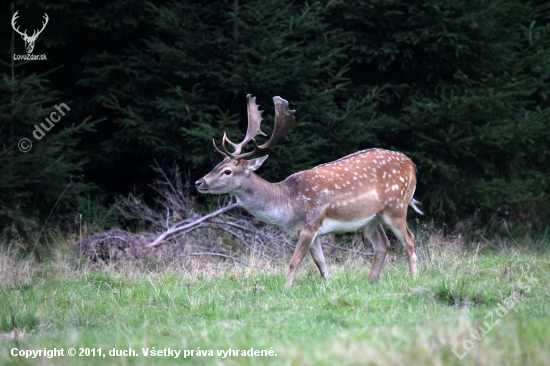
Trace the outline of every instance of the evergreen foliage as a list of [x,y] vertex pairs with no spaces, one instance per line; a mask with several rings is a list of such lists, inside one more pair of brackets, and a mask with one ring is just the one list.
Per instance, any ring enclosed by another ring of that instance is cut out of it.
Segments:
[[375,74],[374,81],[387,83],[388,97],[379,120],[386,128],[384,141],[407,152],[420,167],[419,185],[430,212],[453,218],[466,215],[476,209],[489,213],[499,208],[524,211],[537,202],[538,212],[531,210],[529,219],[543,226],[542,211],[550,205],[548,190],[550,179],[550,118],[547,92],[550,79],[550,40],[547,3],[536,4],[518,1],[470,2],[439,1],[427,2],[361,1],[350,3],[342,13],[345,28],[354,33],[350,54],[352,79],[359,84],[369,83],[370,75]]
[[331,30],[326,19],[333,5],[314,4],[310,6],[288,4],[284,6],[277,2],[253,3],[241,6],[236,10],[231,6],[208,2],[172,3],[162,6],[148,8],[148,20],[154,24],[155,32],[140,45],[134,45],[118,55],[101,55],[80,82],[98,90],[97,100],[107,107],[121,112],[115,123],[121,125],[113,140],[105,142],[106,150],[120,153],[121,146],[136,145],[134,150],[146,156],[157,154],[191,164],[197,176],[207,172],[218,159],[212,148],[211,141],[214,136],[219,141],[225,129],[231,139],[238,140],[246,128],[246,93],[253,93],[264,111],[264,130],[269,133],[273,120],[272,96],[280,95],[290,101],[291,107],[299,111],[297,123],[291,134],[292,143],[283,144],[273,149],[268,171],[269,177],[280,179],[298,169],[305,169],[319,162],[323,152],[330,151],[327,160],[359,147],[355,133],[356,121],[344,119],[346,111],[341,108],[336,97],[349,81],[344,75],[347,69],[342,52],[346,47],[344,34],[339,29]]
[[[57,88],[74,96],[74,118],[82,120],[91,113],[108,118],[95,133],[85,132],[79,145],[62,145],[90,158],[84,173],[112,195],[127,193],[132,184],[142,188],[150,181],[152,159],[174,161],[192,170],[192,180],[208,172],[220,159],[211,146],[212,137],[220,140],[225,130],[233,141],[240,141],[246,129],[246,94],[253,93],[264,112],[264,131],[269,135],[273,122],[272,96],[281,95],[296,111],[296,123],[287,136],[291,139],[272,148],[260,174],[269,180],[279,180],[298,170],[309,168],[364,148],[379,147],[399,150],[410,156],[419,168],[417,197],[423,201],[428,218],[440,218],[449,224],[478,210],[488,218],[498,210],[518,221],[543,228],[550,217],[550,102],[547,95],[550,76],[550,7],[547,2],[518,0],[466,1],[375,0],[302,2],[284,1],[138,1],[118,0],[106,3],[75,0],[71,2],[26,2],[32,8],[49,10],[56,41],[43,44],[55,51],[53,60],[72,59]],[[6,139],[10,93],[3,92],[1,139]],[[0,186],[5,192],[14,189],[16,178],[2,178]],[[21,198],[31,213],[38,205]],[[80,170],[83,166],[75,163],[64,172]],[[46,93],[45,89],[34,87],[27,93]],[[9,74],[5,73],[4,89],[9,91]],[[45,158],[61,155],[54,151],[40,155]],[[45,114],[37,109],[34,120]]]
[[272,179],[282,179],[293,171],[331,160],[363,148],[379,146],[397,149],[409,154],[419,166],[419,191],[430,213],[453,219],[480,209],[488,214],[497,209],[525,209],[525,202],[548,205],[549,153],[546,142],[550,141],[548,103],[544,104],[549,66],[549,40],[547,19],[542,16],[546,8],[518,1],[477,2],[369,1],[298,4],[290,2],[248,2],[236,8],[226,3],[171,3],[147,8],[147,20],[155,30],[151,37],[118,55],[105,55],[88,70],[90,76],[80,82],[104,91],[98,94],[105,106],[121,111],[119,135],[105,144],[115,149],[134,143],[145,154],[172,156],[191,165],[199,175],[207,171],[218,159],[208,142],[226,129],[232,139],[239,140],[245,130],[244,95],[249,92],[255,94],[265,110],[265,125],[272,123],[270,97],[278,94],[288,99],[298,112],[296,125],[290,133],[291,141],[275,148],[262,174]]
[[[39,229],[56,208],[61,207],[61,211],[74,208],[79,196],[91,189],[93,184],[83,182],[81,175],[86,160],[83,153],[75,148],[78,142],[77,134],[94,131],[89,117],[79,124],[73,122],[77,119],[64,106],[60,107],[66,116],[61,115],[54,106],[60,104],[62,92],[48,88],[49,81],[45,76],[34,73],[26,75],[28,62],[15,63],[12,56],[10,62],[0,60],[3,70],[0,78],[0,229],[5,232],[14,223],[27,230]],[[52,112],[56,112],[55,118],[59,118],[57,123],[50,124],[46,120]],[[64,99],[65,105],[72,106],[70,99]],[[35,132],[37,126],[43,133]],[[10,52],[14,52],[13,42]]]

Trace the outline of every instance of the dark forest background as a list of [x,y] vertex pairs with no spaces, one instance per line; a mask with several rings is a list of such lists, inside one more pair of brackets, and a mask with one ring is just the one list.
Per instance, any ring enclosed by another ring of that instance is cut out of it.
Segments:
[[[60,226],[77,211],[102,228],[125,224],[113,208],[116,198],[135,191],[147,198],[154,194],[149,185],[155,174],[152,164],[178,164],[192,182],[208,172],[220,160],[210,143],[214,136],[219,142],[225,129],[232,140],[241,140],[246,129],[246,94],[253,93],[264,112],[264,131],[269,134],[273,121],[272,96],[281,95],[296,112],[296,122],[288,134],[291,141],[275,145],[259,174],[270,181],[282,180],[290,174],[365,148],[378,147],[402,151],[414,160],[419,170],[416,197],[423,202],[424,219],[451,225],[475,215],[485,222],[496,216],[525,227],[544,231],[550,218],[550,6],[548,1],[493,0],[469,1],[370,0],[366,1],[143,1],[31,0],[1,3],[0,12],[0,229],[6,236],[14,223],[26,232],[38,231],[46,223]],[[26,54],[23,41],[11,28],[12,10],[19,10],[19,29],[40,29],[45,11],[50,21],[37,39],[33,55],[47,54],[47,61],[13,61],[13,54]],[[35,125],[42,123],[61,102],[71,109],[40,141],[31,136]],[[23,154],[16,145],[21,138],[31,139],[32,150]]]

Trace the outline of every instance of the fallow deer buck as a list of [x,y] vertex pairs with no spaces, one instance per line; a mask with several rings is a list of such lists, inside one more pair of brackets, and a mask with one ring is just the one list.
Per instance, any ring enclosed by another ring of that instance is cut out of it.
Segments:
[[[279,183],[269,183],[254,173],[269,156],[245,160],[257,153],[265,150],[282,138],[287,138],[286,133],[294,121],[294,110],[289,110],[287,101],[277,96],[273,98],[275,109],[275,122],[272,136],[265,144],[258,146],[254,138],[259,135],[266,136],[260,129],[262,118],[254,97],[247,95],[248,127],[245,139],[239,144],[232,143],[224,132],[221,151],[213,141],[214,148],[225,158],[212,171],[195,183],[199,193],[228,194],[235,196],[239,205],[264,222],[278,225],[299,239],[291,260],[285,286],[292,286],[296,271],[309,251],[323,278],[327,278],[327,268],[319,237],[323,234],[361,230],[363,242],[367,239],[373,244],[374,258],[369,280],[377,279],[390,245],[382,225],[388,226],[405,248],[411,275],[416,276],[416,256],[414,252],[414,237],[406,223],[407,205],[422,215],[413,198],[416,183],[415,164],[402,153],[375,148],[360,151],[331,162],[320,165],[312,169],[295,173]],[[252,140],[254,145],[253,152],[241,153],[243,147]],[[226,147],[227,143],[234,147],[234,152],[229,152]]]

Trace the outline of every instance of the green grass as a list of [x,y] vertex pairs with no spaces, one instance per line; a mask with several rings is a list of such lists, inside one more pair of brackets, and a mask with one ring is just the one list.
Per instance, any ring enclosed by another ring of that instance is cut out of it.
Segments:
[[[175,268],[153,271],[131,267],[116,270],[80,267],[60,258],[49,263],[9,263],[5,256],[0,288],[0,364],[32,365],[117,364],[143,365],[177,363],[208,365],[217,364],[255,365],[259,364],[288,365],[402,365],[550,365],[550,255],[529,253],[492,254],[474,257],[470,253],[449,253],[436,254],[433,260],[420,262],[418,280],[411,279],[404,263],[387,263],[380,280],[374,284],[367,281],[370,262],[352,259],[340,264],[330,263],[331,279],[323,282],[311,260],[299,270],[293,289],[284,289],[286,266],[273,267],[259,263],[255,267],[199,266],[191,269]],[[141,355],[137,357],[68,357],[27,359],[9,355],[13,347],[20,349],[68,348],[101,348],[104,354],[113,348],[120,350],[131,348]],[[169,349],[175,350],[213,350],[214,357],[189,357],[183,360],[183,351],[178,358],[142,356],[142,348]],[[241,349],[273,350],[277,357],[217,357],[216,350]],[[476,329],[491,318],[498,323],[479,340],[474,339]],[[498,306],[515,294],[517,302],[502,318],[498,316]],[[453,352],[464,354],[464,341],[473,348],[460,361]],[[530,276],[537,282],[528,283]]]

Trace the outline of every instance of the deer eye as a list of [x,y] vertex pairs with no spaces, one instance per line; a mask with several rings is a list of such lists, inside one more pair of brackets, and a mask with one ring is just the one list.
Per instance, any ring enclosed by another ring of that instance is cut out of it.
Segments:
[[222,172],[227,175],[230,175],[232,173],[231,170],[227,169]]

